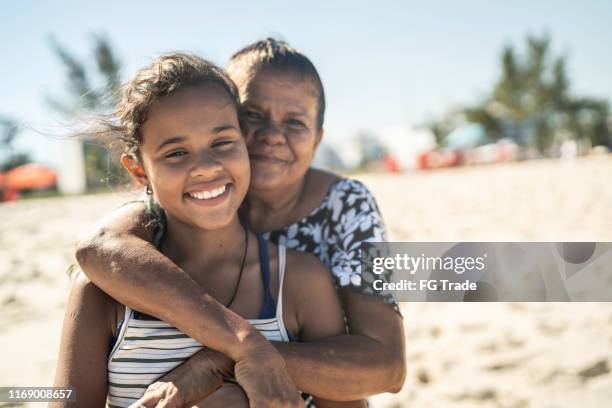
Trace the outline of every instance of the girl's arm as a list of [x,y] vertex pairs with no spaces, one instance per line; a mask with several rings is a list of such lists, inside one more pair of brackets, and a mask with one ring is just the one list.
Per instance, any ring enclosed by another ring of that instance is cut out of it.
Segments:
[[150,222],[143,203],[132,203],[117,209],[102,221],[101,226],[87,238],[79,243],[76,256],[82,269],[91,281],[122,304],[170,323],[196,340],[210,348],[226,355],[235,362],[236,377],[254,406],[296,406],[299,396],[289,376],[283,359],[271,344],[248,322],[222,305],[209,295],[186,273],[156,249],[152,244],[154,229]]
[[112,330],[114,307],[113,300],[80,274],[73,283],[66,307],[58,361],[54,383],[55,387],[69,387],[73,389],[76,395],[76,401],[51,403],[48,407],[105,407],[107,392],[107,360],[109,355],[112,338]]

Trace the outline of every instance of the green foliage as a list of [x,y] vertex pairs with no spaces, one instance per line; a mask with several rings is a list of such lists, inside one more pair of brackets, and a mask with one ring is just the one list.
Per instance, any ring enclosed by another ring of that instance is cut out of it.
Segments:
[[14,150],[14,142],[19,135],[20,129],[17,123],[14,119],[7,117],[0,117],[0,148],[3,153],[0,162],[0,171],[4,172],[24,164],[31,162],[31,157],[26,153]]
[[[592,145],[612,145],[612,132],[608,125],[609,109],[607,102],[591,98],[576,98],[570,92],[570,80],[567,73],[567,59],[565,55],[556,56],[552,55],[550,38],[546,35],[540,36],[527,36],[524,54],[518,53],[513,46],[506,46],[502,51],[500,61],[501,73],[488,97],[478,105],[464,109],[462,115],[468,122],[481,124],[486,130],[490,140],[494,141],[504,137],[509,137],[524,145],[537,148],[541,153],[547,153],[551,147],[569,138],[578,141],[588,141]],[[439,123],[434,128],[439,129]]]
[[[59,113],[70,119],[83,113],[92,114],[107,113],[115,106],[121,82],[120,77],[121,63],[108,39],[104,35],[92,35],[92,51],[95,67],[88,67],[84,62],[69,51],[53,37],[49,40],[51,48],[64,68],[66,76],[66,96],[60,100],[50,96],[46,98],[49,106]],[[86,172],[87,188],[96,188],[106,185],[118,184],[125,181],[126,177],[118,162],[113,159],[108,149],[104,147],[101,141],[86,140],[83,144]]]

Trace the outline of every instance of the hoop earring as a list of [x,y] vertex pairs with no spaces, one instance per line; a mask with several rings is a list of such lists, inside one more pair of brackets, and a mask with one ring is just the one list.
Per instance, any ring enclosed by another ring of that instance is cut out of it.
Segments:
[[144,191],[146,195],[152,195],[153,193],[149,185],[147,185],[144,187]]

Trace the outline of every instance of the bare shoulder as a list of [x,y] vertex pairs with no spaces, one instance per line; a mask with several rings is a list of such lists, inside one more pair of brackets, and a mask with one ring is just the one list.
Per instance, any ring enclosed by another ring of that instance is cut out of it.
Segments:
[[117,324],[124,311],[124,306],[120,304],[100,289],[82,273],[77,273],[73,280],[67,307],[70,311],[69,315],[73,318],[80,320],[82,324],[100,326],[102,325],[108,329],[111,335],[115,335]]
[[314,254],[302,252],[290,249],[286,250],[286,281],[285,285],[290,288],[302,290],[319,287],[322,285],[333,285],[332,276],[328,269]]
[[308,171],[308,177],[310,177],[314,180],[328,187],[336,181],[342,178],[342,177],[335,173],[320,169],[311,167]]
[[334,173],[319,169],[314,168],[310,168],[306,175],[306,188],[310,196],[316,197],[315,201],[321,201],[328,192],[334,183],[335,183],[342,178]]
[[342,333],[344,329],[342,308],[334,284],[331,274],[325,265],[313,254],[292,251],[288,251],[287,256],[286,281],[283,292],[287,299],[284,303],[285,310],[283,316],[289,317],[294,333],[297,333],[301,341],[309,341]]

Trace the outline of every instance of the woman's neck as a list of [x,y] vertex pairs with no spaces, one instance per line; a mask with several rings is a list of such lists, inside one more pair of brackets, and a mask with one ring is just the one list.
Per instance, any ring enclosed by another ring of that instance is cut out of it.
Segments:
[[242,215],[247,219],[252,230],[256,232],[269,232],[284,228],[298,221],[307,216],[318,206],[325,197],[333,183],[338,180],[338,176],[328,172],[310,168],[301,180],[288,188],[284,187],[270,191],[262,191],[250,190],[241,211]]
[[266,232],[281,228],[291,223],[300,209],[303,203],[303,194],[306,183],[307,176],[301,178],[298,182],[290,186],[272,190],[250,190],[247,196],[243,210],[253,231],[258,232]]
[[167,218],[167,227],[162,243],[162,252],[180,266],[186,269],[192,267],[203,270],[209,265],[220,265],[243,255],[244,247],[244,229],[237,216],[225,227],[213,230],[205,230],[182,222],[169,216]]

